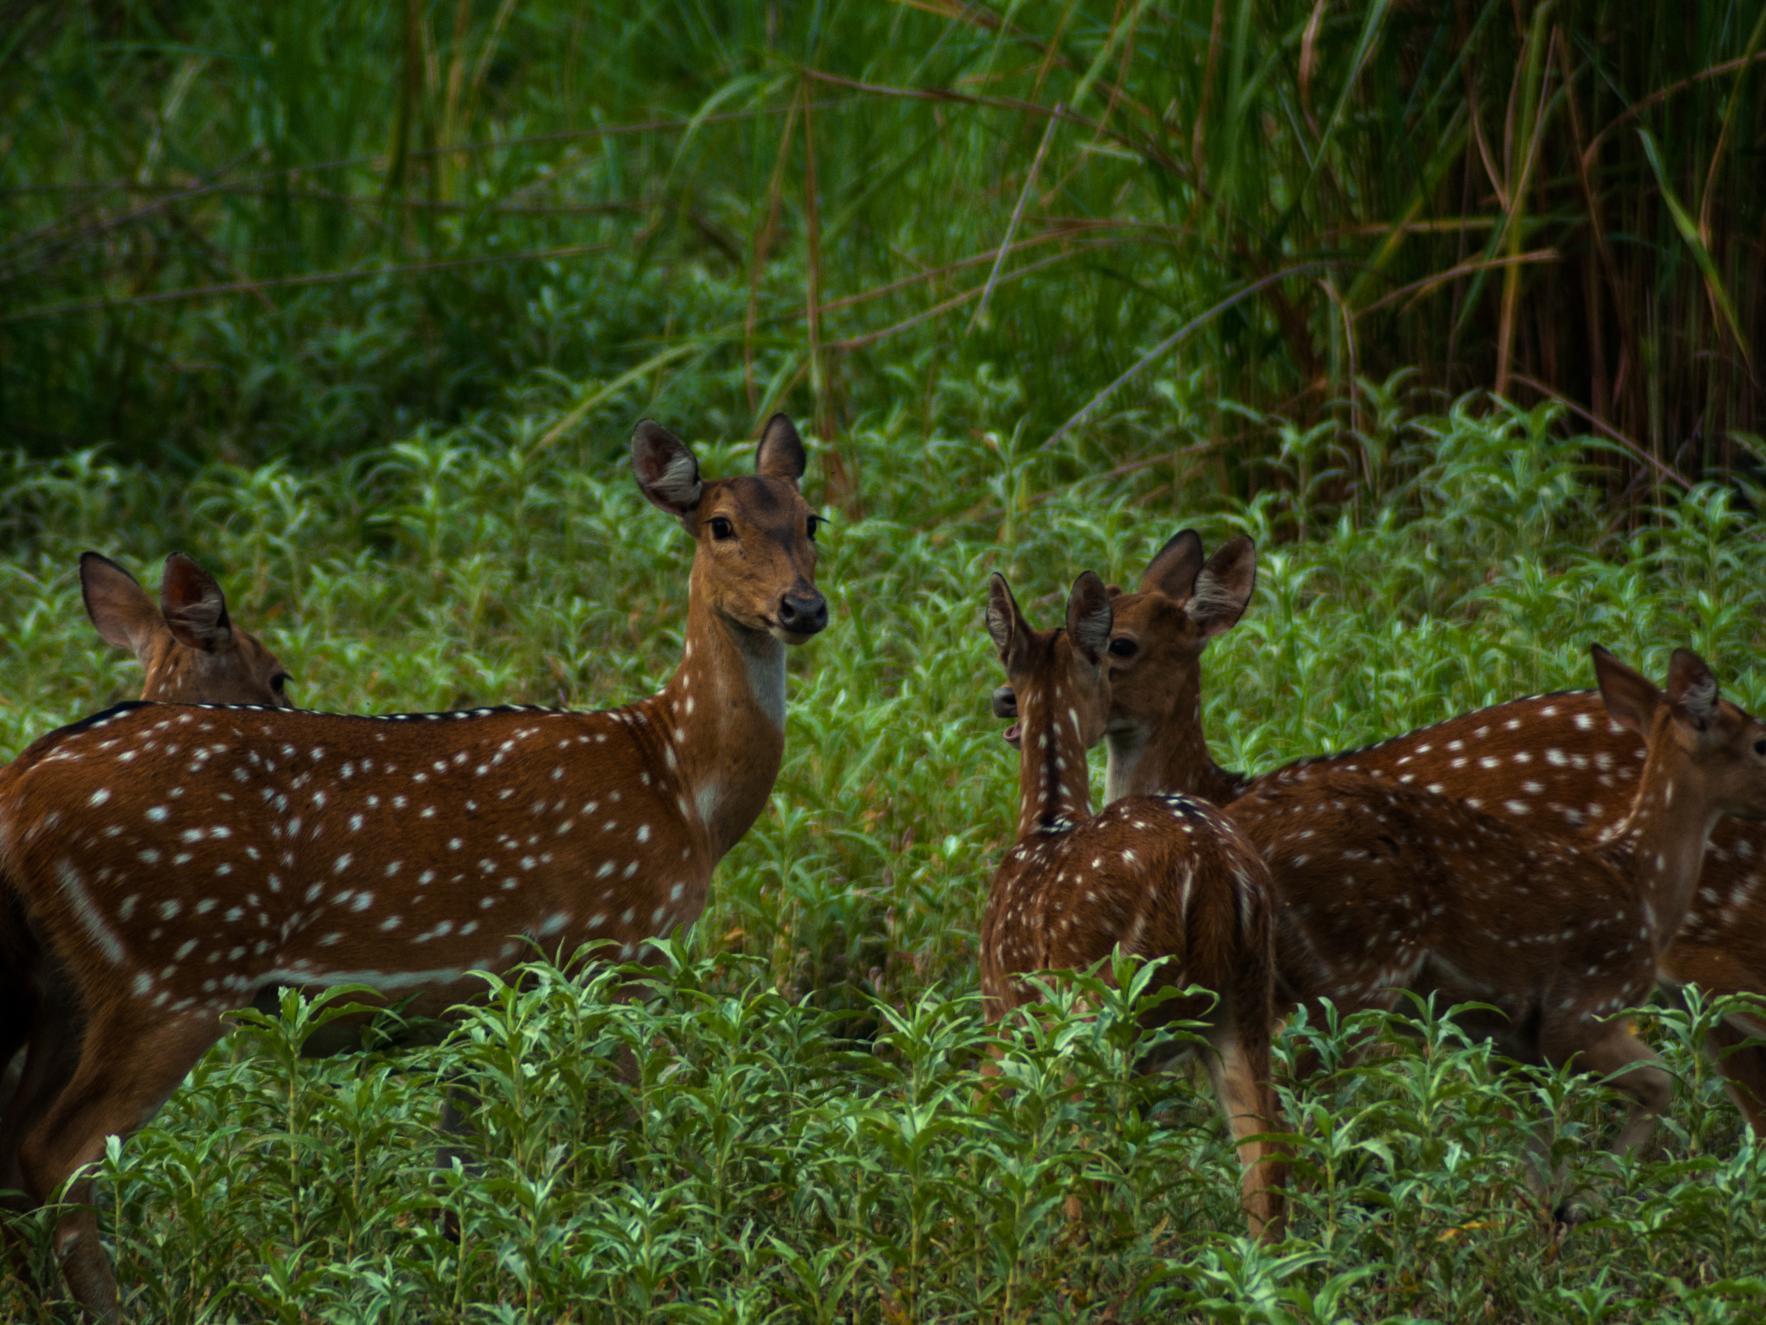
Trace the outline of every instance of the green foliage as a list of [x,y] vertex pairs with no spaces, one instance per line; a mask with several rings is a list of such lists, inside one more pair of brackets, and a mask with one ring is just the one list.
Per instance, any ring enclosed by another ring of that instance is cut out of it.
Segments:
[[[637,403],[739,432],[787,399],[821,425],[916,419],[924,432],[1017,429],[1034,445],[1074,424],[1116,463],[1154,461],[1167,408],[1227,431],[1230,399],[1275,408],[1354,437],[1376,429],[1379,406],[1358,385],[1410,366],[1427,389],[1577,401],[1647,456],[1641,487],[1759,465],[1757,363],[1765,305],[1759,127],[1766,98],[1766,9],[1756,0],[1712,0],[1689,9],[1626,2],[1305,5],[1268,0],[573,3],[282,0],[269,5],[112,1],[29,6],[0,50],[0,432],[43,453],[104,442],[154,458],[332,456],[490,408],[535,415],[536,435],[629,420]],[[1215,482],[1244,495],[1269,447],[1254,430],[1216,447]],[[958,415],[939,388],[950,375],[991,388]]]
[[[1382,405],[1352,447],[1247,412],[1283,442],[1280,479],[1247,503],[1221,499],[1185,461],[1118,471],[1086,442],[1046,453],[1008,433],[972,439],[900,415],[861,426],[840,443],[864,476],[865,511],[828,527],[820,573],[835,624],[792,657],[786,763],[769,811],[717,871],[708,912],[626,1003],[612,997],[622,972],[536,964],[496,980],[441,1044],[314,1061],[299,1051],[351,994],[255,1016],[200,1066],[153,1125],[105,1158],[99,1185],[139,1319],[158,1321],[1021,1321],[1751,1320],[1760,1308],[1766,1163],[1697,1050],[1715,1011],[1701,1001],[1637,1013],[1679,1080],[1660,1151],[1618,1167],[1599,1151],[1619,1112],[1613,1095],[1564,1074],[1507,1070],[1439,1009],[1289,1028],[1281,1056],[1312,1047],[1324,1070],[1284,1093],[1300,1178],[1291,1240],[1266,1250],[1245,1241],[1232,1149],[1198,1070],[1136,1074],[1132,1015],[1146,989],[1134,970],[1053,982],[1042,1022],[1002,1041],[981,1024],[974,934],[988,880],[1012,830],[1016,766],[985,706],[998,674],[979,622],[986,571],[1004,568],[1042,621],[1084,565],[1126,582],[1174,529],[1193,522],[1211,544],[1241,528],[1263,542],[1258,597],[1242,623],[1209,647],[1206,719],[1223,762],[1253,768],[1370,740],[1520,692],[1587,685],[1590,638],[1655,671],[1679,642],[1707,652],[1730,694],[1757,709],[1766,560],[1749,505],[1728,489],[1696,488],[1636,535],[1612,523],[1583,438],[1560,438],[1555,415],[1466,400],[1437,415]],[[181,547],[218,572],[237,620],[261,632],[291,667],[297,703],[344,710],[402,710],[494,701],[611,705],[648,691],[679,655],[687,541],[634,491],[616,430],[539,445],[533,415],[488,413],[325,465],[207,463],[185,476],[84,451],[54,462],[0,458],[8,648],[0,655],[0,752],[131,691],[138,674],[97,639],[79,609],[74,558],[91,545],[144,572]],[[433,1168],[448,1093],[466,1104],[465,1165]],[[750,446],[694,438],[708,475],[747,468]],[[986,412],[992,385],[951,381],[934,408]],[[10,1278],[0,1284],[0,1318],[54,1320]],[[1355,505],[1333,506],[1319,485],[1352,465],[1363,475]],[[1573,1195],[1597,1216],[1560,1239],[1547,1212]],[[43,1217],[13,1220],[39,1274],[49,1270]],[[1551,1159],[1544,1191],[1532,1191],[1531,1155]],[[814,446],[812,500],[829,450]]]

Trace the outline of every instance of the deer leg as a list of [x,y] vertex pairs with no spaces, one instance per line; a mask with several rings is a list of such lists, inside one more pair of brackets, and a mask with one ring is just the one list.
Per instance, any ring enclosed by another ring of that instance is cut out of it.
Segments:
[[1711,1027],[1706,1049],[1722,1073],[1727,1090],[1748,1124],[1757,1133],[1766,1134],[1766,1046],[1749,1042],[1759,1040],[1766,1028],[1754,1028],[1725,1018]]
[[[22,1184],[15,1169],[16,1139],[20,1133],[15,1120],[29,1096],[33,1063],[30,1042],[25,1032],[32,1005],[31,999],[25,994],[22,1005],[16,1005],[18,1035],[14,1037],[15,1024],[10,1014],[0,1037],[0,1066],[4,1066],[4,1079],[0,1081],[0,1193],[22,1192]],[[5,1196],[0,1198],[10,1204],[12,1197]],[[25,1052],[18,1053],[22,1043]]]
[[16,1091],[24,1067],[18,1053],[28,1037],[25,1023],[29,1008],[28,1001],[9,1001],[10,1005],[4,1022],[0,1022],[0,1107],[4,1106]]
[[1286,1156],[1264,1134],[1280,1130],[1280,1113],[1271,1085],[1268,1036],[1246,1035],[1231,1021],[1211,1036],[1214,1052],[1208,1055],[1208,1066],[1216,1094],[1238,1148],[1242,1168],[1241,1199],[1253,1237],[1270,1243],[1282,1238],[1285,1221]]
[[466,1115],[468,1111],[468,1090],[457,1082],[451,1082],[445,1087],[442,1111],[438,1126],[442,1141],[437,1152],[437,1167],[447,1169],[458,1159],[467,1175],[476,1176],[483,1168],[477,1157],[462,1144],[467,1128]]
[[[1727,1090],[1748,1123],[1758,1133],[1766,1134],[1766,1045],[1747,1041],[1766,1039],[1766,1026],[1758,1016],[1736,1011],[1711,1028],[1704,1049],[1724,1077]],[[1732,994],[1759,994],[1765,986],[1759,973],[1725,953],[1680,942],[1670,949],[1662,963],[1663,974],[1676,986],[1696,983],[1711,998]]]
[[[17,1163],[18,1138],[22,1133],[21,1120],[26,1114],[33,1087],[32,1068],[40,1068],[45,1055],[32,1053],[29,1040],[23,1053],[17,1053],[17,1042],[8,1037],[0,1061],[7,1068],[5,1082],[0,1084],[0,1207],[22,1213],[33,1208]],[[27,1272],[28,1246],[8,1228],[0,1236],[0,1274],[9,1273],[23,1277]],[[34,999],[27,986],[19,990],[18,1001],[9,1004],[5,1018],[8,1036],[16,1025],[21,1030],[33,1021]]]
[[[18,1158],[29,1192],[37,1202],[47,1205],[80,1169],[100,1158],[108,1135],[128,1136],[146,1122],[223,1030],[210,1013],[156,1019],[143,1008],[111,1009],[88,1025],[75,1073],[24,1137]],[[96,1213],[91,1204],[91,1179],[83,1177],[74,1180],[65,1198],[76,1207],[59,1218],[52,1238],[67,1284],[77,1302],[92,1316],[104,1322],[119,1319],[117,1288],[110,1262],[101,1244]]]
[[[1610,1151],[1614,1156],[1627,1157],[1639,1150],[1648,1140],[1671,1099],[1672,1079],[1652,1049],[1617,1020],[1605,1023],[1582,1021],[1546,1027],[1540,1043],[1541,1055],[1554,1067],[1570,1066],[1608,1078],[1609,1084],[1631,1098],[1626,1121]],[[1575,1223],[1582,1215],[1576,1205],[1567,1200],[1559,1204],[1554,1213],[1560,1222]]]
[[7,1106],[16,1095],[25,1066],[19,1052],[28,1044],[30,1032],[36,1013],[36,999],[28,979],[8,978],[0,992],[0,1107]]
[[78,1064],[84,1017],[70,982],[41,969],[28,990],[31,1010],[24,1052],[20,1056],[17,1086],[0,1113],[0,1187],[26,1190],[18,1159],[20,1142],[70,1079]]
[[23,1057],[16,1089],[0,1114],[0,1188],[25,1192],[26,1186],[18,1158],[21,1140],[69,1082],[78,1064],[81,1035],[78,1019],[67,1009],[44,1001],[33,1024]]
[[37,953],[27,932],[24,915],[7,880],[0,876],[0,1104],[10,1098],[6,1088],[17,1081],[13,1060],[26,1041],[35,1014],[33,981]]
[[1597,1037],[1583,1046],[1577,1054],[1577,1066],[1611,1078],[1611,1085],[1632,1098],[1626,1123],[1612,1149],[1618,1156],[1630,1156],[1647,1142],[1671,1099],[1673,1081],[1652,1049],[1616,1021],[1597,1028]]
[[[483,1171],[483,1161],[463,1143],[467,1129],[466,1115],[469,1107],[470,1091],[456,1080],[444,1086],[442,1110],[438,1125],[441,1140],[436,1153],[436,1168],[447,1171],[458,1160],[466,1177],[478,1177]],[[463,1241],[464,1233],[457,1212],[450,1207],[442,1211],[439,1217],[440,1229],[446,1238],[457,1243]]]

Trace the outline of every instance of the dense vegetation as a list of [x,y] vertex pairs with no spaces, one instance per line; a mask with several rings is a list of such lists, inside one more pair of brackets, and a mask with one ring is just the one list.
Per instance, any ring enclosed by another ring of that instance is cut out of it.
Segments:
[[[1220,479],[1249,491],[1264,439],[1221,410],[1222,399],[1362,428],[1369,417],[1355,383],[1412,369],[1444,399],[1480,386],[1529,402],[1555,391],[1681,477],[1759,460],[1757,352],[1766,322],[1766,7],[1754,0],[1697,4],[1213,0],[594,3],[288,0],[272,5],[104,1],[21,7],[0,63],[0,421],[40,452],[104,436],[134,454],[332,455],[517,401],[544,432],[629,423],[621,382],[676,417],[746,423],[791,402],[833,437],[851,422],[912,416],[927,433],[1021,428],[1027,441],[1049,440],[1122,374],[1105,421],[1123,461],[1163,440],[1172,413],[1212,423]],[[959,416],[932,389],[947,374],[994,385]]]
[[[1697,1051],[1708,1006],[1637,1011],[1679,1078],[1660,1148],[1617,1170],[1597,1153],[1618,1106],[1593,1082],[1504,1068],[1426,1009],[1419,1040],[1377,1021],[1288,1032],[1318,1040],[1327,1071],[1284,1095],[1302,1172],[1292,1239],[1271,1250],[1244,1241],[1224,1130],[1195,1080],[1130,1072],[1123,987],[1084,1020],[1061,984],[1047,1033],[1006,1046],[1007,1091],[983,1083],[974,929],[1013,818],[1016,767],[985,704],[999,674],[979,621],[985,573],[1002,568],[1043,623],[1082,566],[1122,582],[1179,526],[1257,539],[1262,576],[1247,619],[1209,648],[1207,722],[1223,764],[1261,769],[1526,692],[1587,684],[1590,638],[1657,672],[1677,642],[1703,650],[1739,701],[1763,707],[1758,453],[1766,5],[1201,3],[422,3],[17,5],[0,55],[0,755],[136,686],[80,613],[73,559],[92,546],[150,574],[173,547],[199,555],[292,670],[303,706],[388,711],[499,701],[605,706],[648,692],[679,654],[687,541],[637,494],[623,457],[631,422],[652,413],[693,440],[709,475],[746,467],[756,421],[783,406],[811,433],[832,628],[793,656],[786,763],[770,810],[718,871],[710,907],[638,1003],[612,1002],[606,969],[498,986],[444,1046],[318,1062],[297,1053],[325,1009],[293,1002],[214,1052],[151,1127],[105,1160],[101,1182],[122,1281],[151,1322],[1756,1320],[1766,1289],[1766,1161]],[[444,1082],[471,1096],[479,1174],[431,1168]],[[59,1308],[3,1277],[0,1320],[51,1321]],[[1547,1212],[1574,1191],[1600,1215],[1564,1237]],[[6,1223],[47,1283],[43,1217]],[[1534,1144],[1557,1165],[1549,1192],[1528,1189]]]
[[[1083,565],[1126,579],[1178,524],[1253,534],[1266,551],[1254,610],[1210,651],[1208,721],[1223,761],[1252,767],[1356,743],[1519,692],[1587,684],[1591,636],[1658,670],[1678,640],[1705,650],[1743,703],[1766,703],[1757,668],[1766,553],[1730,492],[1700,488],[1640,534],[1617,531],[1547,412],[1489,411],[1474,401],[1442,417],[1383,411],[1380,479],[1359,516],[1325,516],[1296,495],[1230,502],[1173,490],[1163,469],[1055,482],[1081,459],[924,435],[914,426],[854,429],[841,443],[881,484],[864,515],[828,529],[821,573],[836,625],[793,657],[787,760],[771,810],[719,870],[712,902],[649,1004],[612,1005],[605,976],[498,990],[446,1047],[343,1061],[296,1061],[312,1010],[243,1034],[210,1058],[157,1122],[104,1166],[124,1276],[148,1320],[1010,1320],[1751,1319],[1766,1219],[1759,1151],[1693,1047],[1704,1011],[1640,1013],[1681,1078],[1662,1151],[1616,1174],[1595,1151],[1618,1107],[1593,1084],[1502,1073],[1437,1022],[1423,1047],[1350,1065],[1345,1052],[1372,1024],[1330,1037],[1330,1073],[1287,1098],[1308,1174],[1291,1242],[1270,1252],[1243,1242],[1232,1160],[1207,1093],[1183,1077],[1132,1078],[1121,1024],[1073,1019],[1010,1052],[1011,1093],[982,1089],[974,936],[985,888],[1014,818],[1016,765],[985,705],[999,674],[979,621],[984,572],[1003,567],[1045,621]],[[88,544],[143,562],[165,547],[195,547],[224,572],[239,620],[261,627],[291,665],[300,702],[354,710],[447,706],[482,698],[590,705],[642,694],[679,650],[688,542],[631,484],[617,433],[534,452],[529,421],[510,417],[368,451],[333,467],[204,468],[187,479],[83,457],[45,466],[18,461],[1,479],[9,648],[0,659],[0,750],[129,688],[135,675],[98,643],[79,610],[72,560]],[[431,1175],[441,1081],[459,1072],[475,1098],[482,1176]],[[1563,1169],[1544,1201],[1526,1190],[1528,1131],[1536,1123]],[[1604,1217],[1557,1239],[1549,1201],[1583,1190]],[[1344,458],[1292,434],[1288,491]],[[708,473],[747,465],[746,444],[704,446]],[[0,1316],[49,1320],[9,1283]],[[621,1046],[644,1065],[633,1087],[610,1070]],[[465,1228],[458,1247],[436,1229],[444,1208]],[[1069,1192],[1085,1205],[1082,1226],[1062,1214]]]

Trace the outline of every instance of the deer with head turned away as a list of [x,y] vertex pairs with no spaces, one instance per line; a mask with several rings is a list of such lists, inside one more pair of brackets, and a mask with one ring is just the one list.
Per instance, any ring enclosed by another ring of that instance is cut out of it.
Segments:
[[[639,488],[694,539],[683,658],[659,694],[604,713],[502,708],[372,718],[235,706],[124,705],[44,737],[19,757],[0,797],[0,857],[38,945],[76,991],[85,1031],[73,1076],[23,1137],[19,1157],[29,1195],[43,1202],[102,1151],[105,1136],[138,1129],[226,1027],[221,1017],[278,988],[366,984],[419,1018],[438,1016],[483,988],[473,971],[504,971],[532,954],[600,943],[631,959],[645,940],[691,924],[705,906],[712,869],[764,809],[782,759],[786,652],[827,625],[827,604],[814,585],[816,517],[798,492],[806,453],[782,414],[765,426],[753,475],[708,482],[688,445],[649,420],[637,425],[630,452]],[[115,1317],[118,1297],[84,1181],[75,1181],[53,1240],[73,1296],[94,1315]]]
[[1720,697],[1711,669],[1689,650],[1675,650],[1665,689],[1658,688],[1597,644],[1592,655],[1601,695],[1614,719],[1644,739],[1648,753],[1628,810],[1599,840],[1573,839],[1423,789],[1340,769],[1295,782],[1266,782],[1231,804],[1227,812],[1264,853],[1281,903],[1278,967],[1283,987],[1306,1001],[1328,997],[1345,1010],[1394,1007],[1401,991],[1440,995],[1444,1003],[1479,1001],[1497,1010],[1466,1019],[1514,1058],[1605,1073],[1632,1104],[1616,1148],[1629,1154],[1646,1140],[1670,1097],[1670,1078],[1653,1053],[1616,1014],[1645,1000],[1657,985],[1657,963],[1684,919],[1712,827],[1723,814],[1766,818],[1766,725]]
[[1272,933],[1267,871],[1247,840],[1210,805],[1182,795],[1129,798],[1092,817],[1087,776],[1086,751],[1102,737],[1109,703],[1104,655],[1111,627],[1110,601],[1101,580],[1086,571],[1071,589],[1064,629],[1039,633],[1026,622],[1003,576],[992,577],[986,623],[1010,683],[996,693],[995,712],[1019,718],[1009,736],[1020,749],[1018,840],[993,878],[981,933],[981,983],[987,1017],[995,1023],[1036,997],[1024,975],[1041,970],[1089,968],[1119,949],[1145,959],[1172,958],[1160,980],[1179,987],[1199,983],[1218,999],[1174,998],[1158,1006],[1158,1019],[1197,1019],[1207,1024],[1208,1068],[1240,1152],[1243,1206],[1253,1235],[1277,1240],[1283,1225],[1284,1161],[1267,1135],[1279,1129],[1279,1113],[1270,1085]]
[[174,552],[165,558],[157,606],[125,568],[95,552],[82,553],[79,565],[83,601],[90,620],[105,641],[134,654],[144,671],[141,700],[177,703],[260,704],[285,708],[288,674],[278,658],[253,635],[233,624],[220,586],[206,570],[183,553]]
[[[287,672],[277,657],[252,634],[232,624],[221,587],[196,561],[176,551],[165,558],[157,605],[126,569],[94,551],[80,556],[79,571],[84,607],[102,639],[133,653],[143,668],[141,699],[173,703],[246,703],[287,707]],[[78,1046],[78,1023],[64,1008],[63,990],[48,983],[51,972],[33,968],[13,901],[0,875],[0,1066],[8,1065],[21,1045],[31,1041],[11,1092],[0,1090],[0,1188],[18,1189],[15,1156],[20,1130],[62,1073],[73,1068],[66,1054]]]
[[[1608,711],[1597,690],[1534,695],[1447,719],[1364,748],[1298,761],[1255,778],[1219,767],[1211,758],[1201,722],[1201,663],[1206,641],[1235,623],[1251,598],[1256,560],[1250,540],[1236,537],[1205,558],[1200,537],[1184,529],[1156,554],[1134,592],[1117,597],[1111,651],[1112,707],[1107,744],[1109,798],[1165,790],[1190,791],[1227,805],[1250,788],[1306,781],[1345,770],[1458,799],[1497,818],[1587,841],[1597,840],[1629,811],[1646,752],[1638,734]],[[1766,992],[1766,824],[1724,818],[1715,825],[1684,923],[1658,959],[1658,975],[1671,985],[1696,984],[1713,994]],[[1744,1042],[1766,1031],[1755,1018],[1733,1014],[1711,1030],[1712,1050],[1733,1096],[1755,1129],[1766,1126],[1766,1050]]]

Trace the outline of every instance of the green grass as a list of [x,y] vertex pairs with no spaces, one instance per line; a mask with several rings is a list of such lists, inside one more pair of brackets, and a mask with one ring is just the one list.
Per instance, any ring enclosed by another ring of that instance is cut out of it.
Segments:
[[[1058,1014],[1044,1033],[1007,1047],[1008,1092],[985,1088],[974,932],[1015,812],[1015,763],[985,702],[999,675],[980,622],[985,573],[1005,569],[1034,619],[1047,620],[1081,567],[1127,581],[1176,527],[1251,532],[1265,552],[1253,610],[1209,651],[1207,721],[1222,762],[1253,768],[1362,742],[1519,692],[1588,684],[1585,645],[1594,638],[1654,671],[1681,642],[1711,657],[1729,694],[1758,710],[1766,557],[1746,493],[1703,486],[1632,532],[1558,419],[1470,399],[1431,415],[1395,392],[1354,440],[1257,417],[1279,447],[1270,480],[1250,502],[1218,497],[1203,457],[1178,458],[1120,473],[1106,438],[1041,451],[1006,433],[974,440],[902,417],[858,426],[839,445],[868,478],[863,515],[834,513],[818,577],[836,617],[828,632],[792,655],[787,757],[770,810],[718,870],[709,908],[646,1002],[613,1003],[607,972],[498,986],[443,1047],[314,1062],[295,1054],[316,1013],[294,1004],[212,1053],[152,1126],[103,1162],[100,1186],[140,1319],[159,1321],[1750,1320],[1766,1290],[1766,1161],[1694,1048],[1710,1010],[1641,1013],[1679,1079],[1660,1151],[1616,1173],[1596,1148],[1618,1114],[1613,1096],[1562,1075],[1505,1073],[1436,1018],[1420,1042],[1351,1062],[1349,1044],[1390,1034],[1374,1019],[1318,1034],[1329,1071],[1287,1099],[1305,1175],[1290,1241],[1267,1251],[1244,1242],[1225,1133],[1198,1078],[1131,1074],[1122,994],[1095,1021]],[[490,414],[327,463],[241,468],[211,461],[184,475],[92,455],[0,461],[0,569],[10,633],[0,660],[0,752],[131,690],[134,670],[99,643],[79,609],[74,557],[90,545],[143,569],[180,547],[218,571],[237,619],[262,633],[290,666],[298,703],[347,710],[424,709],[486,700],[608,705],[648,692],[678,654],[688,541],[640,498],[623,460],[623,427],[536,444],[549,414]],[[1534,1122],[1561,1167],[1550,1198],[1580,1190],[1603,1216],[1560,1241],[1525,1181]],[[482,1174],[431,1170],[444,1081],[467,1091]],[[626,409],[656,409],[694,440],[711,475],[747,466],[750,451],[632,390]],[[48,1322],[55,1312],[5,1280],[0,1319]],[[987,383],[942,385],[952,413],[987,409]],[[1354,504],[1326,499],[1346,467],[1362,475]],[[41,1217],[17,1223],[46,1270]],[[809,488],[819,499],[827,447],[818,446]],[[438,1232],[441,1211],[460,1220],[458,1245]],[[634,1083],[614,1072],[622,1051],[640,1064]]]
[[[546,405],[593,427],[630,422],[599,390],[634,371],[690,417],[749,425],[783,401],[827,432],[911,416],[929,433],[1023,428],[1027,442],[1053,437],[1115,380],[1111,429],[1121,461],[1154,453],[1165,407],[1210,421],[1222,481],[1248,494],[1266,441],[1221,407],[1226,399],[1362,429],[1372,408],[1357,385],[1412,368],[1441,401],[1478,387],[1528,402],[1559,392],[1631,446],[1619,480],[1700,476],[1762,464],[1757,358],[1766,299],[1760,128],[1766,103],[1766,8],[1757,0],[1712,0],[1686,10],[1611,0],[1520,6],[1500,0],[1330,5],[1281,0],[832,0],[812,3],[364,0],[340,14],[324,0],[251,5],[111,0],[25,7],[0,60],[0,432],[43,453],[108,439],[132,456],[332,456],[484,409]],[[926,407],[946,375],[994,384],[993,408],[935,418]]]

